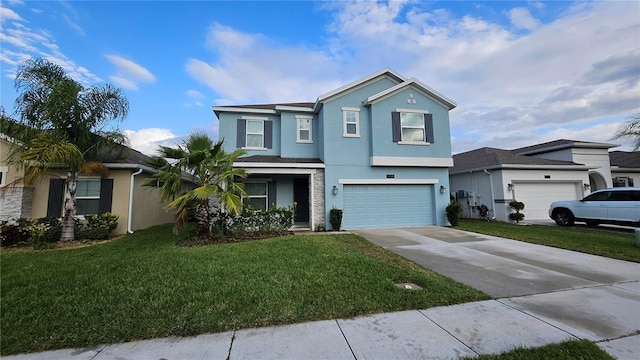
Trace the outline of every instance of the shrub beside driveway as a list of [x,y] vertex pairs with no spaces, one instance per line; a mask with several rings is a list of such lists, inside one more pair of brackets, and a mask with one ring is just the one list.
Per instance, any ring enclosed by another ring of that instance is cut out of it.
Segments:
[[640,262],[640,247],[635,245],[634,234],[629,232],[607,230],[596,227],[591,228],[583,227],[565,227],[541,225],[520,225],[501,222],[490,222],[466,219],[462,219],[456,229],[468,231],[549,246],[582,252],[611,258],[636,262]]
[[[292,236],[256,241],[199,247],[178,247],[170,225],[140,231],[109,243],[82,248],[33,252],[12,252],[4,250],[0,253],[1,319],[1,355],[71,347],[79,347],[157,337],[182,336],[244,328],[348,317],[383,312],[416,309],[488,299],[487,295],[451,280],[388,252],[355,235],[326,235]],[[400,289],[395,283],[413,282],[424,288],[419,291]]]

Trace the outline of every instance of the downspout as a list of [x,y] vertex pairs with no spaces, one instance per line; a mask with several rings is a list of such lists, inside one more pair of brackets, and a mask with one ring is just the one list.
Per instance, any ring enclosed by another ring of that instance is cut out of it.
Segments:
[[488,176],[489,174],[490,180],[491,198],[491,202],[492,208],[491,206],[492,217],[495,218],[495,209],[494,211],[495,205],[494,190],[493,186],[493,182],[492,173],[485,169],[483,170]]
[[129,234],[133,234],[132,225],[133,204],[134,182],[134,177],[142,173],[144,169],[139,169],[139,170],[131,174],[130,183],[129,203],[128,214],[127,231]]

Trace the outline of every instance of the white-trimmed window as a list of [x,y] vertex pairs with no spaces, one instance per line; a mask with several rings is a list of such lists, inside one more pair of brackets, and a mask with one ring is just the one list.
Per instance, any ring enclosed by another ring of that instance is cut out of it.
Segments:
[[78,179],[76,191],[76,215],[92,215],[99,214],[101,179]]
[[312,136],[312,117],[310,116],[296,115],[297,139],[295,140],[299,143],[313,143]]
[[343,137],[360,137],[359,116],[360,108],[354,108],[342,107],[343,115]]
[[268,186],[266,182],[250,182],[245,184],[245,191],[248,195],[244,199],[244,204],[250,206],[255,209],[260,210],[266,210],[268,203]]
[[404,112],[400,114],[401,119],[401,123],[402,141],[417,142],[425,142],[425,127],[424,118],[423,114],[417,113]]
[[399,144],[420,145],[428,145],[434,143],[433,120],[432,114],[430,114],[425,111],[421,111],[400,109],[396,109],[396,111],[392,113],[392,125],[393,141]]
[[246,120],[246,148],[264,148],[264,121],[260,120]]
[[6,183],[7,182],[8,168],[7,166],[0,166],[0,186],[4,186]]

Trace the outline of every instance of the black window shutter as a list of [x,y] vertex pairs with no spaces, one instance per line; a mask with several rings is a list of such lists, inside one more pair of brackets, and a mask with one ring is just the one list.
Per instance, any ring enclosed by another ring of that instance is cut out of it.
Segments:
[[241,148],[246,146],[246,120],[241,119],[237,119],[237,148]]
[[402,134],[400,118],[400,113],[398,112],[392,112],[392,126],[393,142],[398,142],[402,140]]
[[47,212],[47,217],[52,217],[57,218],[61,216],[63,198],[64,194],[65,179],[50,179],[48,199]]
[[[111,212],[112,208],[113,181],[113,179],[102,179],[101,181],[99,205],[98,211],[98,215],[101,215],[107,212]],[[134,186],[131,183],[130,186]]]
[[432,114],[424,114],[424,115],[426,142],[433,143],[434,143],[433,119]]
[[273,138],[273,125],[272,121],[264,121],[264,147],[270,149],[272,148]]
[[277,202],[276,195],[276,183],[277,182],[274,181],[267,183],[268,190],[267,201],[267,209],[270,209],[275,206]]

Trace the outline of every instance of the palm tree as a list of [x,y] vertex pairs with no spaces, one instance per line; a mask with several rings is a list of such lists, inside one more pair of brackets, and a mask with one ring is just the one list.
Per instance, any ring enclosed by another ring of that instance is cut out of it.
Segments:
[[[222,206],[233,215],[239,214],[242,210],[242,196],[246,195],[243,184],[234,180],[246,177],[246,170],[239,168],[233,168],[233,162],[240,156],[245,153],[241,150],[236,150],[231,153],[223,152],[223,140],[215,142],[202,132],[192,132],[180,147],[175,148],[160,146],[158,156],[153,157],[150,165],[159,171],[145,182],[145,186],[158,188],[162,197],[166,200],[174,200],[166,206],[177,210],[178,214],[175,225],[174,230],[180,231],[188,219],[188,208],[195,208],[198,223],[197,230],[199,234],[209,233],[210,229],[210,221],[212,212],[211,199],[217,199]],[[182,179],[186,173],[197,186],[193,189],[182,193]]]
[[630,117],[628,121],[623,124],[621,124],[614,137],[616,139],[624,137],[629,137],[633,138],[634,142],[634,146],[633,151],[637,151],[640,147],[640,112],[635,115]]
[[61,241],[75,239],[74,226],[74,219],[76,212],[76,190],[78,177],[81,172],[104,174],[104,166],[91,162],[101,152],[124,143],[127,139],[118,129],[104,130],[112,120],[121,121],[126,117],[129,107],[127,99],[119,89],[107,84],[102,86],[86,87],[76,81],[66,74],[63,68],[45,59],[31,59],[26,61],[19,67],[15,80],[15,87],[19,94],[16,100],[16,113],[19,114],[20,135],[16,136],[22,146],[16,146],[10,156],[10,162],[24,169],[24,182],[30,183],[48,174],[50,169],[64,167],[67,171]]

